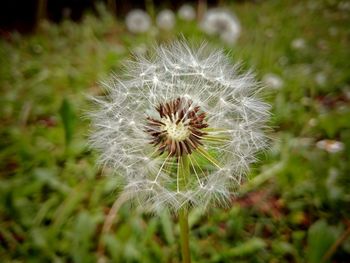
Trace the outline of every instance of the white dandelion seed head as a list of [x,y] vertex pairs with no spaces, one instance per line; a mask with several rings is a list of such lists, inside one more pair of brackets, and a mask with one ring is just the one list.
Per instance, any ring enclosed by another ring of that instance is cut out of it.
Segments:
[[196,14],[195,10],[192,6],[188,4],[185,4],[181,6],[178,11],[179,18],[186,21],[192,21],[196,18]]
[[282,79],[277,75],[273,73],[267,73],[269,74],[265,74],[262,80],[263,80],[264,84],[268,87],[272,88],[273,89],[278,89],[282,88],[283,84],[284,84]]
[[294,39],[291,43],[291,47],[294,49],[298,50],[305,49],[306,47],[306,41],[302,38],[296,38],[298,39]]
[[347,1],[340,1],[338,5],[338,9],[344,11],[350,11],[350,3]]
[[316,143],[317,148],[324,150],[330,153],[337,153],[343,151],[345,147],[343,142],[333,140],[325,139],[323,140],[321,140]]
[[127,14],[125,21],[127,29],[132,33],[144,33],[150,30],[151,24],[151,19],[149,15],[144,11],[140,9],[134,9]]
[[163,30],[170,30],[174,28],[176,22],[174,13],[170,10],[168,9],[164,9],[166,10],[163,10],[158,14],[156,20],[157,27]]
[[[249,169],[249,165],[256,161],[254,155],[268,144],[264,132],[269,115],[269,105],[260,100],[258,95],[260,88],[251,72],[241,74],[238,65],[232,65],[222,50],[212,50],[204,44],[193,49],[183,42],[176,42],[169,46],[159,46],[154,49],[154,55],[149,57],[139,56],[133,61],[127,62],[124,76],[115,78],[103,84],[107,90],[107,98],[95,98],[98,109],[91,113],[93,131],[90,140],[92,146],[100,152],[99,163],[112,167],[125,179],[126,185],[124,191],[147,210],[154,211],[165,208],[175,212],[182,207],[196,206],[204,209],[214,204],[224,205],[235,192]],[[185,182],[178,176],[182,158],[186,158],[191,172]]]
[[327,76],[322,72],[318,72],[315,76],[315,81],[318,85],[323,86],[326,84],[327,80]]
[[207,11],[204,16],[201,23],[201,27],[204,32],[210,35],[219,35],[222,41],[226,42],[228,44],[234,44],[237,40],[239,36],[241,31],[241,27],[239,21],[235,15],[231,12],[229,10],[216,8],[212,8]]

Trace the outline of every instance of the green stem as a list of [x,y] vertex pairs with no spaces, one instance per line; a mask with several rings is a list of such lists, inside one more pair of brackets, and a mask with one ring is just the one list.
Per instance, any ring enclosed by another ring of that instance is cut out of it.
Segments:
[[155,11],[154,4],[153,0],[146,0],[145,2],[146,10],[152,19],[153,21],[155,17]]
[[[191,261],[190,251],[189,244],[189,236],[188,213],[188,208],[187,206],[183,206],[179,211],[179,216],[180,236],[181,244],[182,262],[185,263],[190,263]],[[188,158],[187,156],[183,156],[179,158],[179,169],[178,173],[179,179],[179,190],[182,190],[186,188],[186,184],[187,178],[190,174],[190,170]]]

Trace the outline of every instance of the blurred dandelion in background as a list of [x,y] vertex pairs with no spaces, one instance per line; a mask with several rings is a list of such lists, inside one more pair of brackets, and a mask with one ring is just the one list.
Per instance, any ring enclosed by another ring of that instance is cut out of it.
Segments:
[[322,72],[318,72],[315,76],[315,81],[318,85],[322,86],[326,85],[327,81],[327,78],[326,74]]
[[179,8],[178,13],[179,18],[186,21],[193,21],[196,17],[196,12],[194,8],[190,5],[188,4],[184,4]]
[[133,33],[144,33],[151,29],[151,19],[149,15],[144,11],[140,9],[134,9],[127,14],[125,21],[126,26],[129,31]]
[[157,27],[163,30],[170,30],[174,28],[176,21],[174,13],[170,9],[166,9],[164,10],[163,10],[158,14],[156,20]]
[[337,153],[343,151],[345,146],[344,145],[342,142],[334,140],[324,139],[325,140],[321,140],[316,143],[317,148],[324,150],[330,153]]
[[275,89],[279,89],[283,87],[283,80],[277,75],[273,73],[267,73],[269,74],[264,75],[262,80],[265,85],[270,88]]
[[302,38],[296,38],[298,39],[294,39],[291,43],[291,47],[296,50],[300,50],[305,49],[307,45],[305,40]]
[[221,39],[223,41],[228,44],[234,44],[239,37],[241,31],[241,27],[239,21],[235,15],[230,11],[225,9],[217,8],[212,8],[205,13],[201,23],[201,27],[204,32],[210,35],[218,35]]

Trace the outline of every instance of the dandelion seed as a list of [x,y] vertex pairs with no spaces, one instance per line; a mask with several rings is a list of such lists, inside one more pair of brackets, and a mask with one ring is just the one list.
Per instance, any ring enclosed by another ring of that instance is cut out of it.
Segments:
[[156,22],[158,27],[159,28],[165,30],[170,30],[174,28],[175,24],[175,17],[174,13],[170,10],[168,9],[164,9],[166,10],[162,10],[157,16]]
[[[211,205],[224,205],[236,190],[249,168],[249,164],[255,161],[254,154],[267,146],[267,139],[264,134],[269,113],[269,106],[258,98],[259,88],[251,73],[239,74],[239,66],[229,64],[227,57],[221,50],[212,50],[205,45],[193,48],[182,42],[177,42],[169,46],[160,46],[155,48],[153,56],[147,57],[140,55],[133,61],[126,64],[125,75],[104,84],[108,92],[107,99],[95,99],[99,109],[91,114],[94,130],[91,136],[91,145],[100,152],[100,163],[114,168],[127,181],[123,192],[132,197],[147,210],[156,211],[165,208],[176,212],[183,207],[197,206],[204,209]],[[190,175],[185,179],[179,174],[186,161]]]
[[188,4],[185,4],[181,6],[178,11],[179,18],[186,21],[192,21],[196,18],[196,14],[195,10],[192,6]]
[[234,44],[237,40],[239,36],[241,31],[241,27],[239,22],[235,15],[231,12],[227,10],[223,9],[214,8],[208,10],[205,14],[201,23],[201,27],[204,32],[210,35],[219,35],[221,39],[228,44]]
[[150,30],[151,24],[151,19],[149,15],[144,11],[140,9],[137,9],[130,11],[127,15],[125,20],[126,26],[129,31],[133,33],[144,33]]

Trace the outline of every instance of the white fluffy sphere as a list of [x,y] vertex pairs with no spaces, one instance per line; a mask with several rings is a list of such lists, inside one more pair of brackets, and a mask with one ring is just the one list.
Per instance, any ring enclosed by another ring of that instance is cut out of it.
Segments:
[[174,13],[170,10],[168,9],[164,9],[166,10],[162,10],[157,16],[156,21],[158,28],[165,30],[170,30],[174,28],[176,21]]
[[222,40],[228,44],[234,44],[237,40],[239,36],[241,31],[241,27],[239,22],[236,16],[230,11],[225,9],[214,8],[208,10],[205,14],[201,22],[201,27],[204,32],[210,35],[219,35]]
[[[146,209],[153,211],[165,208],[175,211],[184,206],[193,206],[205,208],[212,204],[225,204],[235,192],[248,170],[251,163],[255,161],[255,153],[267,146],[264,132],[269,114],[269,105],[261,101],[258,96],[259,86],[251,73],[241,74],[238,66],[231,64],[225,54],[220,50],[213,50],[205,45],[191,48],[185,43],[177,42],[169,46],[160,46],[155,48],[153,57],[140,56],[126,64],[125,74],[104,83],[108,93],[107,98],[94,98],[99,108],[91,114],[93,126],[91,145],[100,152],[100,163],[112,167],[125,181],[124,193],[131,196]],[[179,165],[181,158],[187,158],[191,173],[184,183],[179,177]]]
[[149,15],[144,11],[140,9],[136,9],[129,12],[126,17],[125,22],[128,30],[133,33],[144,33],[148,31],[150,29],[151,25],[151,19]]
[[181,6],[178,11],[179,18],[186,21],[191,21],[195,19],[196,18],[196,14],[195,10],[192,6],[188,4],[185,4]]

